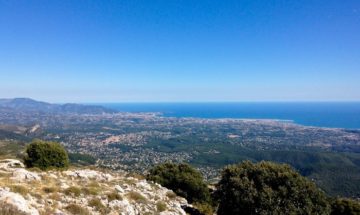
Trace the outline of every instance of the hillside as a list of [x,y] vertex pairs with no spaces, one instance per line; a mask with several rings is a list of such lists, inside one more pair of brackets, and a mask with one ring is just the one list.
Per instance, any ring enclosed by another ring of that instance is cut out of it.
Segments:
[[54,171],[40,172],[27,170],[20,161],[12,159],[0,160],[0,214],[26,214],[30,215],[47,214],[67,215],[74,214],[124,214],[128,215],[145,214],[173,215],[178,214],[186,214],[182,207],[188,206],[187,201],[177,196],[171,191],[159,185],[145,180],[138,177],[132,177],[123,173],[108,172],[104,170],[78,169],[74,168],[66,171]]
[[3,112],[20,112],[24,113],[31,112],[43,113],[54,114],[94,114],[111,113],[115,113],[116,111],[101,106],[91,105],[74,104],[70,103],[64,104],[54,104],[38,101],[32,99],[26,98],[16,98],[12,99],[0,99],[0,110]]

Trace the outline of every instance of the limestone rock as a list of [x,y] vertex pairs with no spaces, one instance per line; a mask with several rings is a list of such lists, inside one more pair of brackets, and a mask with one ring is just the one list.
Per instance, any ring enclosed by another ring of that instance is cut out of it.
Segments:
[[19,194],[8,191],[6,189],[0,188],[0,202],[1,202],[6,205],[10,205],[14,207],[18,210],[26,214],[31,215],[39,215],[39,214],[38,210],[32,207],[24,198],[24,197]]

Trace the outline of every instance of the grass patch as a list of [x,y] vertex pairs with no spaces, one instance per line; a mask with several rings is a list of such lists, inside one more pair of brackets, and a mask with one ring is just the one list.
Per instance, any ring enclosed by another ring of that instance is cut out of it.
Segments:
[[127,196],[128,198],[137,202],[144,203],[148,202],[147,201],[147,199],[141,194],[137,192],[133,191],[132,191],[128,193]]
[[96,182],[94,181],[90,183],[86,186],[87,187],[82,188],[82,192],[87,195],[98,195],[100,193],[101,189],[100,185]]
[[57,201],[61,201],[61,195],[60,194],[56,192],[57,193],[52,193],[49,197],[49,198]]
[[15,206],[9,204],[3,203],[5,202],[0,202],[0,214],[3,215],[25,215],[27,214],[23,212],[18,210]]
[[13,185],[9,187],[12,193],[13,192],[18,193],[22,195],[23,196],[24,196],[29,193],[28,187],[27,189],[25,186],[19,185]]
[[159,201],[156,203],[157,211],[160,212],[166,211],[167,207],[166,203],[162,201]]
[[94,198],[90,200],[88,204],[89,206],[94,208],[98,211],[101,211],[105,209],[105,207],[101,201],[99,200],[101,199],[95,198]]
[[75,186],[72,186],[68,188],[63,192],[67,195],[70,195],[78,197],[78,195],[79,197],[81,193],[81,189],[80,188]]
[[171,199],[177,198],[176,197],[177,195],[172,191],[168,191],[166,194],[167,197]]
[[55,187],[43,187],[42,190],[46,193],[53,193],[58,191],[59,190]]
[[77,215],[90,215],[90,213],[87,209],[80,206],[76,204],[70,204],[64,208],[72,214]]
[[109,202],[113,201],[114,200],[121,200],[123,199],[121,195],[116,192],[110,192],[112,193],[108,193],[107,196]]

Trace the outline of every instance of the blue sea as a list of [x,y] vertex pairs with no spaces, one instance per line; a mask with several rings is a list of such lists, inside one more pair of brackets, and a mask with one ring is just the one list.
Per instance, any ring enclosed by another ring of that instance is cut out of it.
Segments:
[[163,116],[176,117],[216,118],[230,118],[253,119],[269,119],[290,120],[298,124],[310,126],[337,128],[360,129],[360,102],[283,102],[262,102],[246,103],[241,103],[109,103],[100,105],[120,111],[131,112],[161,112]]

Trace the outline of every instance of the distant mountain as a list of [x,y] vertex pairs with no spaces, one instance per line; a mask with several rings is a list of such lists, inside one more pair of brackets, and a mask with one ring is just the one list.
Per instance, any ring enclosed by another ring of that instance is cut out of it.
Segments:
[[90,105],[74,104],[70,103],[66,104],[54,104],[38,101],[28,98],[16,98],[12,99],[0,99],[0,111],[9,111],[32,112],[52,113],[63,114],[95,114],[112,113],[116,113],[117,111],[100,106]]

